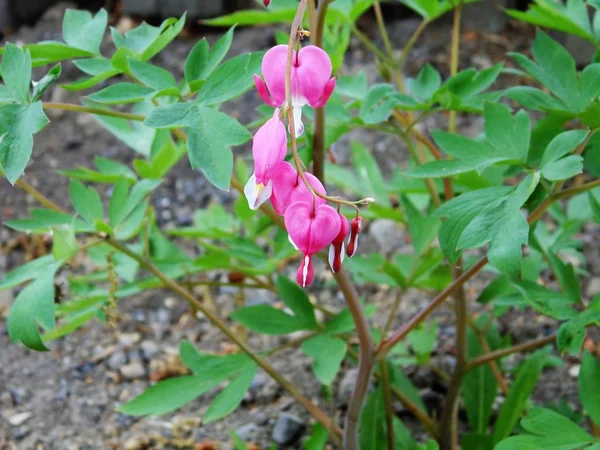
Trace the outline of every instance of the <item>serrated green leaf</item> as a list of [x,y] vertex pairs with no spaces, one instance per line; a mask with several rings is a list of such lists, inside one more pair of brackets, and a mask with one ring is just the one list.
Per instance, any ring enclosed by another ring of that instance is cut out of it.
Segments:
[[525,111],[521,110],[513,117],[509,108],[503,104],[486,102],[484,105],[485,133],[487,141],[495,148],[498,153],[505,156],[510,159],[518,160],[525,163],[527,160],[527,156],[530,144],[530,129],[531,125],[529,116]]
[[254,52],[240,55],[230,59],[221,65],[209,76],[199,92],[197,101],[206,105],[213,105],[227,101],[237,97],[249,89],[254,83],[253,78],[255,74],[259,73],[264,52]]
[[209,423],[220,419],[230,414],[238,407],[251,384],[257,371],[257,366],[255,364],[250,368],[247,364],[241,372],[222,390],[209,407],[203,418],[203,423]]
[[0,105],[0,167],[4,171],[6,178],[13,185],[23,172],[31,156],[33,145],[33,134],[38,132],[47,125],[48,120],[43,111],[41,101],[30,104],[8,104]]
[[7,274],[4,279],[0,281],[0,290],[12,288],[32,279],[45,272],[57,262],[52,255],[46,255],[33,260],[18,267]]
[[172,74],[166,70],[143,61],[131,58],[129,57],[128,62],[131,73],[135,78],[145,85],[155,90],[161,90],[176,87],[176,81]]
[[331,385],[341,367],[341,364],[345,357],[347,348],[345,342],[341,339],[321,334],[304,342],[301,346],[302,351],[308,355],[313,361],[312,370],[321,383],[327,386]]
[[5,84],[15,101],[22,102],[29,102],[30,98],[30,89],[32,62],[30,54],[28,50],[24,50],[12,44],[8,43],[5,48],[1,66],[2,78]]
[[158,416],[177,409],[190,402],[204,393],[212,389],[218,385],[220,381],[209,380],[205,380],[198,376],[194,375],[191,376],[179,377],[161,381],[145,390],[142,394],[116,409],[121,413],[134,416],[140,416],[151,415]]
[[56,272],[62,264],[62,261],[56,261],[47,266],[43,273],[38,273],[35,280],[23,288],[12,304],[7,321],[7,330],[13,343],[21,342],[29,348],[39,351],[46,351],[47,349],[43,343],[39,330],[38,324],[47,330],[53,329],[55,325],[55,319],[54,300],[55,296],[54,277]]
[[205,38],[198,42],[191,50],[186,60],[184,72],[187,83],[191,85],[194,81],[205,80],[219,64],[228,52],[232,42],[233,37],[233,33],[235,26],[233,26],[214,44],[213,48],[209,50],[209,46]]
[[102,9],[93,17],[88,11],[67,9],[64,15],[63,22],[63,37],[66,43],[75,48],[85,50],[95,54],[99,54],[101,42],[107,25],[108,17],[106,10]]
[[91,187],[86,188],[82,183],[76,180],[72,180],[69,185],[69,195],[74,208],[79,215],[86,221],[93,224],[95,219],[102,220],[104,215],[102,201],[97,191]]
[[88,96],[88,99],[98,103],[110,105],[115,104],[121,104],[134,103],[143,101],[146,97],[154,92],[154,89],[127,82],[121,82],[109,86]]

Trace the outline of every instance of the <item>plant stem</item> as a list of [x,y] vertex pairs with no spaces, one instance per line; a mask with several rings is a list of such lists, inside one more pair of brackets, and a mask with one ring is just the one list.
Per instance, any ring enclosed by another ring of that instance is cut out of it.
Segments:
[[469,371],[479,366],[490,362],[491,361],[495,361],[510,354],[531,351],[549,344],[553,342],[556,338],[556,334],[552,334],[543,338],[526,342],[507,348],[485,354],[473,359],[467,363],[466,370]]
[[[315,109],[315,131],[313,139],[313,173],[325,186],[325,107]],[[316,16],[316,26],[314,30],[311,30],[311,35],[312,43],[317,46],[322,48],[323,44],[323,34],[325,18],[330,0],[321,0],[317,9]]]
[[43,102],[43,109],[64,110],[91,114],[125,119],[135,121],[145,121],[146,116],[111,110],[106,110],[98,108],[88,107],[74,104]]
[[390,68],[395,69],[397,65],[395,61],[391,59],[372,42],[367,35],[366,35],[357,28],[355,24],[351,24],[353,34],[373,53],[385,63]]
[[381,380],[384,396],[387,430],[388,448],[391,449],[395,448],[394,441],[395,443],[394,435],[393,422],[394,414],[391,395],[391,388],[387,360],[383,359],[380,363]]
[[[450,71],[450,75],[452,76],[456,75],[458,71],[460,43],[461,25],[463,0],[459,0],[458,4],[454,10],[451,46]],[[456,111],[450,111],[449,120],[449,126],[448,128],[450,133],[455,133],[456,129]]]
[[40,203],[50,209],[66,214],[69,213],[46,197],[40,192],[38,190],[21,179],[20,179],[15,182],[15,186],[19,187],[29,194],[34,198]]
[[412,49],[419,38],[429,23],[428,21],[424,20],[419,25],[407,43],[402,50],[402,54],[398,63],[401,70],[407,59]]
[[358,374],[353,393],[348,404],[347,414],[345,420],[343,446],[343,450],[358,450],[358,421],[365,397],[368,390],[369,382],[374,362],[373,343],[369,325],[355,288],[346,272],[342,270],[334,275],[341,292],[344,296],[356,327],[359,343],[359,357]]
[[373,3],[373,7],[375,14],[379,30],[381,36],[387,53],[390,58],[393,58],[394,53],[393,48],[390,41],[389,35],[386,28],[379,0],[375,0]]

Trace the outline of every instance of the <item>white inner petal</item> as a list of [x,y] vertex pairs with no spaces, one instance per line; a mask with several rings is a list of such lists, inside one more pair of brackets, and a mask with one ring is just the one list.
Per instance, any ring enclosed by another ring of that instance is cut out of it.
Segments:
[[256,184],[256,177],[254,173],[249,179],[244,188],[244,194],[247,199],[249,206],[252,210],[256,210],[266,201],[271,197],[272,191],[272,183],[270,179],[266,186],[261,184]]
[[305,256],[304,260],[303,275],[303,287],[307,286],[306,285],[309,267],[310,260],[309,256]]
[[335,272],[334,266],[335,256],[335,247],[332,243],[329,248],[328,261],[330,266],[333,272],[334,271]]
[[300,106],[294,106],[293,108],[293,112],[295,131],[296,138],[300,137],[303,134],[304,130],[304,126],[302,122],[302,107]]
[[296,250],[299,250],[298,246],[297,246],[293,240],[292,241],[291,235],[288,234],[288,239],[289,241]]

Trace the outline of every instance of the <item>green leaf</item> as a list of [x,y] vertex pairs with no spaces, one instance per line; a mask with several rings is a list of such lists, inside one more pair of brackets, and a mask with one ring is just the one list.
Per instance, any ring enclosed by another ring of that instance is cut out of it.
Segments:
[[54,257],[58,260],[69,260],[78,249],[78,245],[75,236],[75,232],[72,226],[64,225],[52,228],[53,234],[53,251]]
[[151,415],[158,416],[180,408],[218,385],[220,381],[206,380],[196,375],[173,378],[161,381],[145,390],[142,394],[116,409],[121,413],[134,416],[140,416]]
[[14,184],[23,172],[31,156],[33,145],[33,134],[38,132],[47,125],[48,120],[43,111],[41,101],[30,104],[8,104],[0,105],[0,166],[4,172],[6,177],[11,184]]
[[510,159],[514,159],[523,162],[527,162],[527,156],[530,144],[530,127],[531,127],[529,115],[523,110],[519,111],[513,118],[510,108],[503,104],[486,102],[484,105],[485,133],[487,141],[495,148],[498,153]]
[[500,162],[510,160],[510,156],[503,155],[488,144],[481,143],[464,136],[438,131],[434,131],[432,134],[435,141],[442,151],[468,164],[471,168],[481,172],[490,165]]
[[200,353],[196,347],[188,341],[184,340],[180,344],[180,356],[186,366],[193,370],[194,374],[204,380],[210,380],[220,382],[232,377],[237,373],[242,371],[247,367],[256,365],[247,354],[241,353],[222,355],[217,355]]
[[108,16],[106,11],[102,9],[93,17],[88,11],[67,9],[64,15],[63,22],[63,37],[66,43],[75,48],[85,50],[95,54],[100,54],[100,47],[107,24]]
[[304,289],[300,288],[297,283],[293,282],[285,276],[281,275],[277,279],[277,288],[282,299],[286,306],[290,308],[295,316],[301,323],[309,328],[316,328],[318,324],[315,316],[314,307],[310,301]]
[[240,323],[249,329],[256,332],[265,334],[276,335],[287,334],[307,328],[302,324],[293,316],[267,305],[256,305],[239,309],[230,315],[232,319]]
[[543,168],[540,173],[546,179],[550,181],[556,181],[569,179],[582,172],[583,170],[583,158],[578,155],[571,155],[550,163]]
[[211,19],[203,20],[204,24],[217,27],[230,26],[236,25],[241,26],[252,26],[265,24],[282,23],[287,23],[292,21],[296,12],[296,8],[292,7],[281,9],[272,10],[272,7],[276,4],[272,4],[269,10],[247,10],[235,12],[231,14]]
[[437,342],[438,327],[437,322],[431,321],[422,323],[411,331],[408,336],[409,341],[413,350],[417,357],[417,361],[421,364],[425,364],[428,362]]
[[251,384],[257,371],[257,366],[254,364],[252,368],[245,366],[244,370],[239,373],[219,394],[211,404],[203,418],[203,423],[209,423],[220,419],[230,414],[238,407]]
[[[489,365],[484,364],[468,372],[465,376],[462,383],[461,393],[467,414],[469,424],[473,432],[477,433],[486,434],[488,429],[488,425],[493,411],[493,406],[497,393],[497,383],[493,373]],[[484,354],[479,337],[470,327],[467,331],[467,354],[469,359],[475,358]],[[486,333],[485,337],[489,344],[492,351],[497,349],[491,344],[500,337],[496,334],[494,336],[491,326],[490,330]],[[478,324],[484,321],[478,319]]]
[[31,72],[32,66],[30,54],[28,50],[24,50],[12,44],[8,43],[5,48],[1,66],[2,78],[5,84],[15,101],[22,102],[29,102],[30,98],[30,92]]
[[547,357],[547,352],[543,350],[535,353],[527,359],[525,363],[520,367],[516,378],[501,408],[494,428],[493,437],[494,444],[496,444],[506,437],[510,435],[522,413],[529,397],[535,387],[543,369],[545,361]]
[[154,92],[154,89],[127,82],[121,82],[109,86],[88,96],[88,99],[103,104],[123,104],[141,102],[149,95]]
[[458,249],[458,242],[463,232],[469,224],[481,213],[500,204],[512,189],[507,187],[492,187],[469,192],[461,195],[451,200],[440,207],[434,214],[439,217],[446,217],[440,228],[439,235],[440,245],[444,253],[451,263],[455,263],[461,253]]
[[303,442],[303,446],[305,450],[322,450],[324,449],[328,439],[328,432],[326,428],[322,424],[317,422],[313,427],[311,434],[309,438]]
[[441,85],[441,75],[430,64],[426,64],[419,73],[416,79],[407,79],[406,84],[409,92],[416,97],[424,101],[429,101],[440,87]]
[[138,80],[145,85],[153,89],[158,91],[175,87],[176,89],[176,81],[172,74],[166,70],[148,63],[131,58],[129,58],[128,63],[131,74]]
[[36,278],[41,274],[45,272],[55,264],[56,262],[55,258],[51,255],[46,255],[33,260],[18,267],[7,274],[4,279],[0,281],[0,290],[4,290],[12,288],[32,279]]
[[427,216],[421,213],[407,197],[401,195],[400,201],[404,211],[405,211],[413,247],[418,255],[422,255],[429,247],[430,245],[437,236],[440,225],[440,221],[437,217]]
[[371,87],[360,107],[359,116],[362,121],[366,124],[374,124],[382,122],[388,119],[397,103],[397,95],[398,93],[391,84],[376,84]]
[[219,64],[228,52],[231,45],[235,26],[232,26],[215,44],[209,52],[208,42],[204,39],[200,40],[192,49],[187,57],[184,70],[185,78],[188,84],[192,85],[193,82],[206,79]]
[[363,194],[366,196],[371,196],[375,198],[377,202],[385,206],[389,206],[389,198],[387,192],[386,185],[376,160],[366,148],[357,141],[351,141],[351,153],[353,165],[366,190]]
[[578,380],[579,396],[584,408],[595,424],[600,424],[600,392],[598,389],[598,381],[600,378],[600,360],[589,352],[585,351],[582,358],[582,363]]
[[346,343],[341,339],[322,334],[320,334],[302,343],[301,350],[308,355],[313,361],[312,370],[321,383],[327,386],[331,385],[341,367],[341,364],[346,354]]
[[380,386],[372,391],[368,396],[360,416],[359,429],[359,448],[362,450],[385,450],[387,446],[387,441],[385,432],[384,407],[384,393],[382,387]]
[[49,330],[55,328],[55,317],[54,302],[55,296],[54,277],[62,262],[55,262],[51,264],[18,294],[11,307],[7,321],[7,327],[8,333],[13,343],[21,342],[28,348],[39,351],[49,350],[44,345],[38,328],[38,324],[45,329]]
[[538,445],[538,439],[536,436],[526,435],[521,435],[519,436],[515,436],[504,439],[495,446],[494,445],[494,450],[512,450],[516,449],[523,450],[540,450],[540,447]]
[[240,55],[230,59],[221,65],[209,76],[199,92],[197,101],[207,105],[213,105],[227,101],[237,97],[247,91],[254,83],[253,78],[255,74],[259,73],[264,52],[254,52]]
[[406,374],[388,358],[388,359],[391,376],[391,384],[406,396],[420,409],[424,412],[428,411],[422,399],[418,389]]
[[33,86],[34,86],[32,94],[32,101],[36,102],[51,85],[60,77],[61,73],[61,64],[56,64],[39,82],[33,82]]
[[536,443],[538,447],[543,449],[552,448],[558,448],[566,450],[573,450],[581,448],[596,441],[592,436],[564,416],[552,410],[541,408],[532,408],[528,413],[521,421],[521,427],[528,432],[536,436]]
[[557,333],[557,343],[558,347],[561,352],[567,352],[573,355],[579,354],[586,335],[586,327],[590,325],[600,325],[600,297],[596,296],[588,306],[587,308],[560,326]]
[[181,103],[177,103],[162,105],[152,110],[143,123],[147,126],[154,128],[164,128],[168,129],[173,128],[178,128],[190,126],[191,121],[197,113],[197,109],[195,105],[183,102]]
[[558,160],[564,156],[576,150],[586,139],[589,133],[587,130],[570,130],[561,133],[554,137],[545,149],[543,153],[540,165],[543,168],[549,164]]
[[427,162],[403,173],[407,176],[417,178],[437,178],[448,177],[459,174],[469,172],[474,170],[473,166],[469,163],[456,159],[452,159],[448,160],[439,160]]
[[74,208],[79,215],[86,221],[89,223],[94,223],[95,219],[103,220],[104,213],[101,199],[97,191],[91,187],[87,188],[80,182],[76,180],[72,180],[69,185],[69,195]]
[[188,154],[192,168],[200,169],[211,183],[218,188],[224,190],[229,190],[230,183],[233,166],[233,157],[230,147],[243,144],[251,137],[250,133],[232,117],[223,113],[210,108],[200,107],[197,114],[192,119],[187,143],[188,149]]

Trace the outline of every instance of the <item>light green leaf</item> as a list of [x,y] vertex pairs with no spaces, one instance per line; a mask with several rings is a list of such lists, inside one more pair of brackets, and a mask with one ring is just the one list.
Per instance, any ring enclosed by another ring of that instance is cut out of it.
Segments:
[[404,172],[404,175],[416,178],[437,178],[448,177],[459,174],[469,172],[474,170],[473,165],[457,159],[451,159],[449,160],[438,160],[429,162]]
[[160,90],[176,87],[176,81],[172,74],[166,70],[148,63],[131,58],[129,58],[128,61],[131,73],[135,78],[145,85],[155,90],[161,91]]
[[582,358],[582,363],[578,379],[579,397],[585,410],[596,425],[600,423],[600,391],[598,388],[598,381],[600,378],[600,360],[589,352],[585,351]]
[[485,133],[487,141],[495,148],[498,153],[510,159],[518,160],[525,163],[527,160],[527,156],[530,144],[530,129],[531,125],[529,116],[525,111],[521,110],[513,117],[509,108],[505,105],[498,103],[492,103],[486,102],[484,105]]
[[31,72],[32,66],[30,54],[28,50],[24,50],[12,44],[8,43],[5,48],[1,66],[2,78],[8,90],[12,95],[15,101],[22,102],[29,102],[30,98],[30,92]]
[[556,137],[555,136],[545,149],[541,160],[540,165],[543,168],[549,164],[559,159],[565,155],[574,151],[583,143],[588,136],[589,132],[585,130],[571,130],[560,133]]
[[368,150],[357,141],[351,141],[351,147],[352,163],[365,189],[364,196],[370,196],[375,198],[377,202],[385,206],[390,204],[384,179],[376,160]]
[[75,236],[75,232],[72,226],[64,225],[60,226],[52,227],[53,235],[53,251],[54,257],[58,260],[69,260],[78,249],[78,245]]
[[314,308],[307,295],[304,289],[300,288],[297,283],[293,282],[288,278],[282,275],[277,278],[277,288],[282,299],[286,306],[290,308],[297,319],[309,328],[317,327],[318,326],[315,315]]
[[186,81],[191,85],[194,81],[205,80],[219,64],[228,52],[232,42],[233,37],[233,33],[235,26],[233,26],[216,42],[212,49],[209,50],[209,45],[205,39],[200,40],[192,49],[186,60],[184,72]]
[[238,407],[251,384],[257,371],[257,367],[254,363],[253,367],[245,366],[243,371],[240,372],[219,394],[211,404],[203,418],[203,423],[209,423],[220,419],[230,414]]
[[569,179],[582,172],[583,170],[583,158],[578,155],[569,155],[569,156],[547,164],[540,172],[544,178],[550,181],[556,181]]
[[491,146],[487,144],[478,142],[467,137],[455,134],[438,131],[431,132],[434,139],[437,144],[445,153],[458,159],[469,165],[471,168],[481,172],[490,165],[512,159],[510,155],[503,155]]
[[33,145],[33,134],[38,132],[47,125],[48,120],[43,111],[41,101],[30,104],[8,104],[0,105],[0,166],[4,172],[6,177],[11,184],[14,184],[23,172],[31,156]]
[[220,381],[206,380],[196,375],[179,377],[161,381],[145,390],[142,394],[116,409],[121,413],[134,416],[142,416],[149,415],[158,416],[177,409],[188,403],[217,386]]
[[224,190],[229,190],[230,183],[233,166],[233,157],[230,147],[243,144],[251,137],[249,132],[232,117],[210,108],[201,107],[191,121],[191,126],[188,136],[188,154],[192,167],[201,170],[209,181],[218,188]]
[[301,347],[303,352],[307,354],[313,361],[312,369],[315,375],[323,385],[330,386],[340,369],[343,360],[346,354],[346,343],[341,339],[321,334],[304,342]]
[[109,86],[88,96],[88,99],[103,104],[123,104],[141,102],[149,95],[154,92],[154,89],[127,82],[121,82]]
[[591,444],[597,441],[592,436],[564,416],[552,410],[541,408],[532,408],[528,413],[521,421],[521,427],[530,433],[536,435],[538,448],[546,449],[551,448],[559,448],[565,450],[573,450],[581,448],[587,444]]
[[183,102],[181,103],[177,103],[162,105],[152,110],[145,120],[144,125],[154,128],[164,128],[168,129],[173,128],[178,128],[190,126],[192,120],[197,113],[197,106],[192,104]]
[[33,86],[34,86],[32,94],[32,101],[37,101],[50,86],[60,77],[61,73],[61,64],[56,64],[39,82],[33,82]]
[[53,329],[55,325],[55,317],[54,302],[55,296],[54,277],[56,272],[62,264],[62,261],[56,261],[45,268],[44,273],[39,273],[34,281],[25,286],[15,299],[11,307],[7,321],[7,330],[13,343],[21,342],[30,349],[41,351],[48,350],[43,343],[39,330],[38,324],[47,330]]
[[359,448],[362,450],[386,450],[387,444],[385,431],[384,408],[384,395],[382,387],[380,386],[372,391],[368,396],[360,416],[359,427]]
[[4,279],[0,281],[0,290],[5,290],[20,285],[20,284],[33,279],[45,272],[57,262],[52,255],[46,255],[33,260],[18,267],[7,274]]
[[235,321],[240,323],[252,331],[264,334],[277,335],[287,334],[307,328],[293,316],[267,305],[256,305],[239,309],[233,312],[230,316]]
[[86,221],[93,224],[95,219],[103,220],[104,215],[102,201],[97,191],[91,187],[87,188],[80,182],[76,180],[72,180],[69,185],[69,195],[74,208],[79,215]]
[[106,11],[102,9],[93,17],[88,11],[67,9],[64,15],[63,22],[63,37],[66,43],[75,48],[85,50],[95,54],[100,54],[100,47],[107,24],[108,16]]
[[260,67],[264,53],[262,51],[240,55],[230,59],[218,67],[208,78],[199,92],[197,101],[207,105],[213,105],[227,101],[239,96],[249,89],[254,83],[253,79],[254,75],[260,72]]
[[305,450],[323,450],[327,442],[328,436],[328,432],[326,428],[322,424],[317,422],[313,427],[312,432],[309,438],[303,442],[303,446]]

